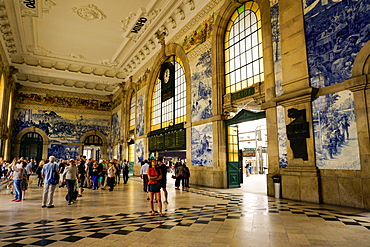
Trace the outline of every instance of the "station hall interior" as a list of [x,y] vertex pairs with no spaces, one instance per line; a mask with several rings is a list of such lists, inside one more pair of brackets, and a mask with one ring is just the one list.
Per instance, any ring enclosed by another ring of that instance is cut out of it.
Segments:
[[[20,157],[38,162],[51,156],[61,159],[78,159],[81,155],[96,160],[127,160],[130,165],[130,183],[118,186],[113,193],[87,190],[85,196],[72,205],[78,212],[65,208],[63,189],[56,189],[56,209],[52,212],[39,207],[42,190],[30,181],[29,198],[14,206],[6,186],[1,191],[0,224],[0,245],[8,246],[40,245],[61,246],[68,242],[77,246],[94,243],[102,246],[105,239],[113,246],[122,244],[122,239],[128,240],[126,246],[258,246],[296,246],[325,245],[368,246],[370,221],[368,213],[370,206],[370,88],[370,2],[366,0],[153,0],[129,1],[111,0],[0,0],[0,156],[8,163]],[[141,189],[140,171],[143,160],[162,157],[169,167],[168,187],[171,200],[166,219],[147,216],[148,205]],[[179,161],[186,163],[191,175],[189,192],[174,191],[171,166]],[[90,225],[96,230],[92,238],[87,229]],[[164,231],[163,237],[155,237],[153,233]],[[30,209],[33,215],[25,215],[24,208]],[[213,235],[203,242],[201,235]],[[174,240],[172,231],[182,237]],[[186,233],[199,237],[186,239]],[[62,229],[62,236],[52,228]],[[248,237],[256,242],[244,241]]]

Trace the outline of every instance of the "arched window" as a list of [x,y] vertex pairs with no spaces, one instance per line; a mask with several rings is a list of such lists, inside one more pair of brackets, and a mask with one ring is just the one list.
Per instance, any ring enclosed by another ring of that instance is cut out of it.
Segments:
[[237,9],[232,16],[226,30],[225,41],[225,79],[226,93],[232,93],[251,86],[256,83],[264,81],[263,53],[262,46],[261,15],[258,5],[252,1],[248,1]]
[[181,64],[180,60],[175,58],[171,63],[174,65],[174,97],[172,97],[163,101],[162,100],[161,80],[158,78],[153,92],[151,114],[151,131],[152,131],[168,127],[169,126],[174,125],[185,122],[186,118],[186,82],[184,70]]
[[13,104],[13,91],[10,95],[9,102],[8,110],[8,114],[7,127],[10,128],[11,123],[13,115],[11,113],[12,108]]
[[3,112],[4,98],[4,89],[5,85],[4,76],[2,73],[0,81],[0,115],[1,117]]
[[136,115],[136,95],[134,94],[131,99],[130,110],[130,118],[129,127],[130,131],[135,129]]
[[[20,157],[24,157],[26,160],[35,159],[38,161],[41,160],[42,157],[43,139],[41,135],[35,132],[28,132],[22,136],[21,141],[20,153]],[[7,140],[6,143],[8,142]]]
[[92,145],[97,146],[101,146],[103,145],[103,141],[102,140],[99,136],[95,135],[91,135],[89,136],[85,139],[84,144],[87,146]]

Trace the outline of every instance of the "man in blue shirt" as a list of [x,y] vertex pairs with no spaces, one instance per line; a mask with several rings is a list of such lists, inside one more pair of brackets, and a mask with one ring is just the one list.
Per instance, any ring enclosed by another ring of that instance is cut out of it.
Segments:
[[56,185],[57,184],[51,184],[50,181],[51,177],[52,179],[53,172],[59,174],[58,166],[55,162],[56,158],[54,156],[50,156],[49,159],[50,162],[44,165],[42,169],[42,176],[44,180],[44,187],[42,203],[42,207],[52,208],[54,207],[53,202],[53,197]]

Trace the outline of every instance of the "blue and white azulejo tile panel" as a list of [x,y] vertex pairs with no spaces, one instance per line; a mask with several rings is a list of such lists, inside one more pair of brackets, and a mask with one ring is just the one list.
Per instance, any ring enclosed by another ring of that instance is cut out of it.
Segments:
[[280,31],[279,10],[279,4],[277,0],[273,0],[275,1],[270,1],[270,5],[271,19],[272,30],[273,54],[274,65],[275,81],[275,86],[276,96],[280,96],[283,94],[282,79],[282,70],[281,49],[281,40]]
[[66,160],[71,159],[78,159],[79,157],[79,145],[62,145],[52,144],[50,148],[48,150],[48,157],[50,156],[54,156],[58,159],[62,159]]
[[140,139],[135,141],[136,149],[136,164],[141,164],[141,163],[144,159],[144,143],[143,139]]
[[211,49],[201,55],[198,60],[194,60],[190,63],[192,74],[191,82],[192,88],[191,87],[192,98],[192,122],[194,122],[212,117],[212,70],[211,53]]
[[310,78],[312,87],[320,88],[340,83],[347,79],[351,78],[353,64],[359,52],[362,48],[370,39],[370,5],[369,0],[303,0],[304,10],[305,28]]
[[288,165],[287,154],[287,140],[286,127],[285,118],[284,107],[282,106],[277,106],[276,111],[277,109],[277,117],[278,135],[279,155],[279,166],[280,168],[284,168]]
[[332,169],[355,170],[361,170],[360,163],[358,140],[353,95],[352,91],[346,90],[340,92],[326,95],[315,98],[312,104],[313,110],[313,121],[315,144],[316,162],[318,169]]
[[44,131],[49,138],[49,142],[62,142],[75,143],[79,142],[82,135],[91,130],[97,130],[107,137],[108,137],[111,129],[111,120],[109,115],[87,114],[76,114],[42,110],[20,109],[15,109],[15,118],[13,127],[14,133],[17,133],[23,129],[34,126]]
[[200,125],[198,126],[192,127],[192,166],[202,166],[211,167],[214,165],[213,158],[213,126],[211,122],[207,124]]
[[143,136],[144,134],[144,95],[139,95],[137,99],[136,119],[136,136]]
[[113,114],[112,117],[112,133],[111,138],[112,136],[112,143],[114,140],[115,135],[118,138],[115,140],[119,141],[120,139],[120,123],[121,115],[119,110],[118,112]]

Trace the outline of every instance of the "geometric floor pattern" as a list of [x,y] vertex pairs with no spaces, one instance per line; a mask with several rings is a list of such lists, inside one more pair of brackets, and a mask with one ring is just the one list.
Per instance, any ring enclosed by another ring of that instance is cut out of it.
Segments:
[[[140,203],[136,200],[125,201],[126,205],[135,204],[130,213],[118,207],[111,211],[109,205],[100,206],[99,214],[92,215],[87,213],[89,207],[93,208],[96,204],[86,202],[83,213],[73,217],[68,217],[68,210],[80,211],[80,207],[66,206],[60,207],[59,211],[49,215],[51,209],[41,209],[39,202],[29,205],[35,208],[21,208],[31,213],[46,210],[47,214],[42,217],[25,217],[21,220],[12,220],[10,216],[12,212],[1,211],[1,218],[6,219],[0,222],[0,246],[154,246],[370,246],[370,220],[369,213],[364,211],[333,206],[304,203],[258,195],[245,194],[241,191],[223,190],[217,190],[202,188],[191,188],[190,192],[180,192],[172,193],[173,186],[169,185],[169,191],[173,194],[166,212],[166,217],[151,216],[147,206],[140,191],[140,180],[135,178],[130,181],[130,187],[134,190],[122,189],[123,193],[129,193],[133,191],[140,194]],[[107,200],[100,191],[101,200]],[[63,193],[56,193],[56,197],[62,197]],[[12,203],[10,207],[19,205]],[[3,216],[8,213],[8,218]]]

